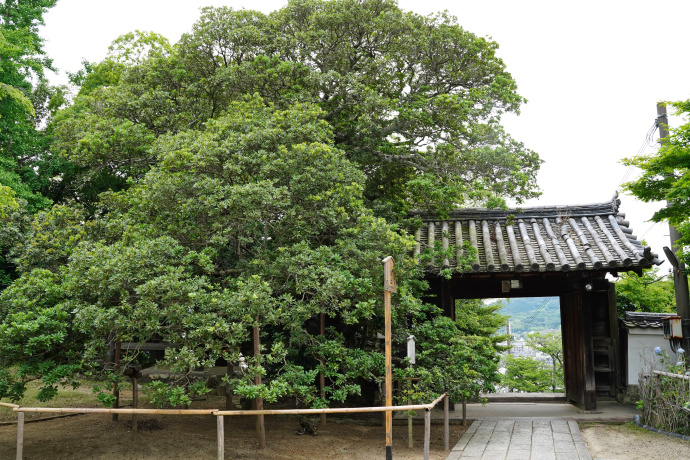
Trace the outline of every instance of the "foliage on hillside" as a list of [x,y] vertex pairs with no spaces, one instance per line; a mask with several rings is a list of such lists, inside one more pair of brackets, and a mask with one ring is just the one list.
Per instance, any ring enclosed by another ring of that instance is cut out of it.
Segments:
[[505,316],[509,317],[511,325],[511,334],[517,337],[524,337],[530,332],[534,331],[559,330],[561,326],[560,311],[560,303],[558,297],[546,297],[540,298],[537,297],[533,298],[522,298],[500,299],[502,306],[500,313]]

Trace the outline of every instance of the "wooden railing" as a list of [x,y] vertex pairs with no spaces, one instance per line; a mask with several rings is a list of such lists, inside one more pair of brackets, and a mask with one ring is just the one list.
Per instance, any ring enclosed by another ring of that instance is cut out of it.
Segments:
[[307,409],[255,410],[185,409],[145,409],[123,408],[58,408],[36,407],[24,407],[14,404],[0,402],[0,406],[8,407],[17,413],[17,460],[21,460],[23,456],[24,436],[24,414],[28,412],[37,413],[78,414],[124,414],[187,415],[211,415],[217,417],[217,428],[218,460],[224,459],[224,416],[263,415],[292,415],[354,413],[406,411],[424,410],[425,414],[424,447],[424,459],[429,460],[430,439],[431,411],[440,401],[444,399],[444,448],[449,451],[449,402],[446,392],[435,400],[428,404],[413,405],[346,408]]

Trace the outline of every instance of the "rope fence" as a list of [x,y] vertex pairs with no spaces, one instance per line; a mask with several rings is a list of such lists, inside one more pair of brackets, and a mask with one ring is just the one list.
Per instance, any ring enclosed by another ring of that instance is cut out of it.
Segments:
[[211,415],[217,417],[217,429],[218,459],[223,460],[225,456],[224,449],[224,416],[266,415],[297,415],[318,414],[363,413],[424,410],[424,459],[429,460],[431,415],[431,411],[440,401],[444,400],[444,448],[449,451],[449,406],[447,392],[428,404],[348,408],[303,409],[255,410],[183,409],[145,409],[123,408],[58,408],[36,407],[24,407],[14,404],[0,402],[0,406],[10,408],[17,413],[17,451],[16,459],[21,460],[23,456],[24,438],[24,415],[28,412],[36,413],[81,414],[129,414],[136,415],[140,414],[169,415]]

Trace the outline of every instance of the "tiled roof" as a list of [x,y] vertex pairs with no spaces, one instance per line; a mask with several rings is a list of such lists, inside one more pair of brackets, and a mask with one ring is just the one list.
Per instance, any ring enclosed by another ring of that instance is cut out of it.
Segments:
[[628,327],[651,327],[660,328],[663,326],[662,322],[662,318],[674,315],[670,313],[654,313],[632,312],[625,312],[624,317],[622,320],[623,324]]
[[478,259],[467,272],[527,272],[603,270],[621,271],[639,269],[663,262],[649,248],[643,247],[631,230],[624,214],[618,211],[620,201],[615,197],[607,203],[583,205],[522,208],[502,210],[480,208],[456,210],[443,220],[419,213],[424,225],[415,232],[416,245],[415,254],[439,243],[444,248],[455,247],[455,257],[444,261],[445,266],[456,268],[457,258],[463,254],[462,243],[466,241],[477,250]]

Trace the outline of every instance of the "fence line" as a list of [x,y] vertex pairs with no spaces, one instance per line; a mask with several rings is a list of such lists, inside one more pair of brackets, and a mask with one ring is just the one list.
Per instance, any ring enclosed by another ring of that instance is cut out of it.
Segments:
[[690,376],[660,371],[654,370],[652,373],[657,375],[686,380],[690,380]]
[[383,412],[424,410],[425,431],[424,448],[424,459],[428,460],[429,456],[431,411],[440,401],[445,399],[444,408],[444,425],[445,449],[449,450],[449,420],[448,399],[447,392],[428,404],[348,408],[302,409],[262,410],[236,410],[232,411],[213,409],[200,410],[196,409],[157,409],[97,408],[58,408],[24,407],[13,404],[0,402],[0,406],[12,408],[18,414],[17,427],[17,460],[21,460],[23,456],[24,434],[24,416],[25,412],[66,413],[115,414],[195,415],[211,415],[217,417],[217,428],[218,460],[224,459],[224,416],[265,415],[298,415],[309,414]]

